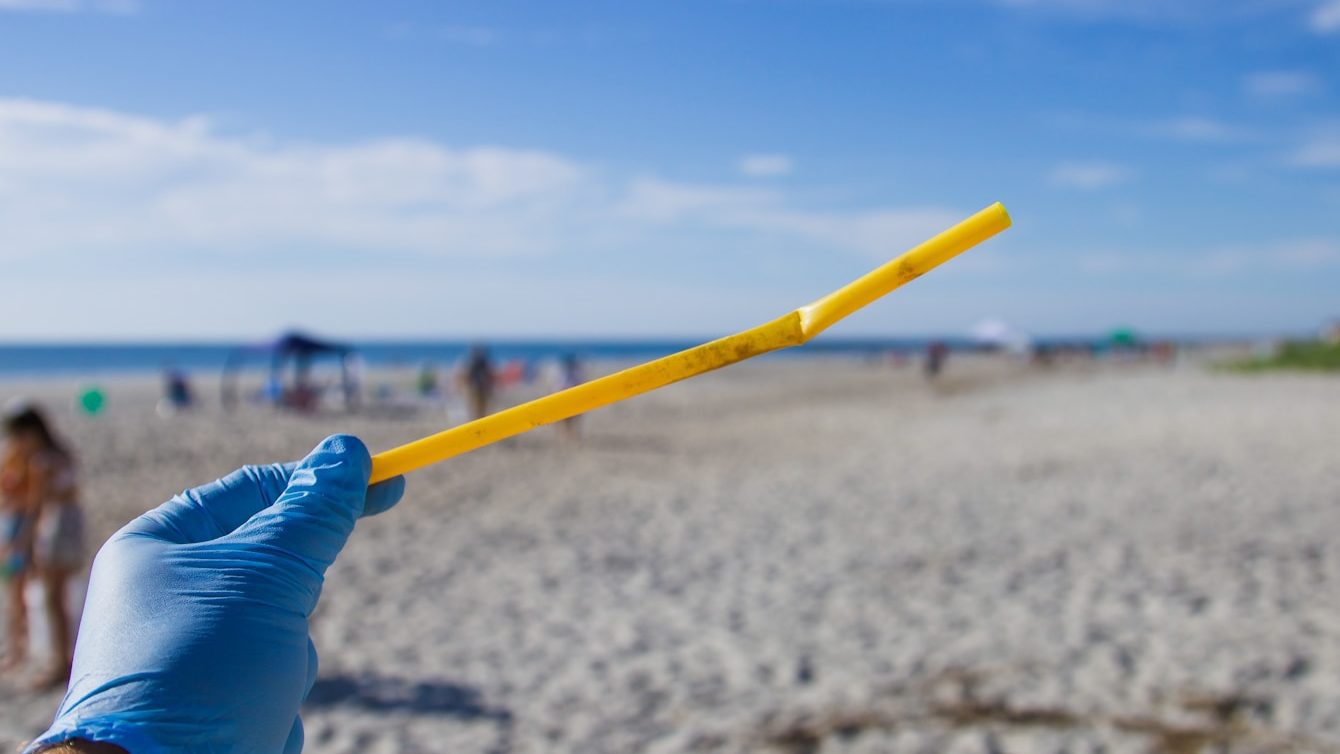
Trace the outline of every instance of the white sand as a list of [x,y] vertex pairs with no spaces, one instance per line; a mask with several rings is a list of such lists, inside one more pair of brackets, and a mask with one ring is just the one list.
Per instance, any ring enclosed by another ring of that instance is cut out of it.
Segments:
[[[694,751],[863,752],[1337,752],[1340,744],[1340,379],[1308,376],[1245,377],[1135,366],[1036,375],[1008,367],[951,363],[947,388],[930,390],[915,372],[847,363],[777,360],[718,373],[591,416],[585,446],[565,449],[545,430],[417,474],[400,508],[363,524],[329,577],[313,630],[322,661],[320,681],[305,712],[309,752],[663,752]],[[438,422],[431,414],[410,420],[206,415],[159,421],[149,410],[153,386],[113,385],[109,416],[60,423],[84,456],[87,502],[101,534],[188,484],[204,482],[245,462],[295,458],[331,430],[355,430],[377,449],[415,436]],[[41,730],[58,700],[0,685],[0,749]]]

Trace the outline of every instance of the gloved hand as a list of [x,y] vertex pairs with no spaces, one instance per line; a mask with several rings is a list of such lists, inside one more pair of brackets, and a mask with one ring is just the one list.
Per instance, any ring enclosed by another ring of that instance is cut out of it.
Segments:
[[388,509],[401,497],[405,482],[399,477],[368,488],[371,460],[363,443],[353,436],[330,436],[298,464],[245,467],[220,480],[183,493],[126,525],[103,546],[94,563],[68,691],[50,729],[29,748],[76,738],[119,745],[134,754],[167,752],[297,754],[304,742],[298,708],[316,680],[317,656],[308,633],[308,619],[316,606],[325,571],[342,549],[358,518]]

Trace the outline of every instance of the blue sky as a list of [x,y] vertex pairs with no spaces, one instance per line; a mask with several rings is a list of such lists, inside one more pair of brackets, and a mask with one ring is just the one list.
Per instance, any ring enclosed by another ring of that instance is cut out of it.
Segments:
[[1005,202],[1016,228],[835,329],[847,335],[957,333],[990,316],[1037,334],[1095,332],[1120,324],[1160,333],[1306,333],[1340,311],[1340,0],[742,0],[658,2],[272,2],[169,0],[0,0],[0,265],[0,340],[254,337],[291,324],[346,337],[711,335],[755,323],[807,302],[991,201]]

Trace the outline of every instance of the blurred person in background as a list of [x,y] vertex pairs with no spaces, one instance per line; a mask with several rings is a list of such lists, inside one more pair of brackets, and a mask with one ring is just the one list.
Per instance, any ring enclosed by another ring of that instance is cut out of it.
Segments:
[[425,361],[421,366],[416,381],[416,388],[418,395],[422,398],[437,398],[441,396],[437,369],[432,362]]
[[362,406],[362,388],[364,381],[366,369],[366,365],[362,357],[357,352],[346,354],[341,361],[342,384],[346,409],[350,411],[359,411]]
[[495,387],[495,377],[492,362],[487,348],[481,345],[474,345],[469,351],[462,376],[464,387],[468,397],[472,419],[480,419],[489,414],[489,407]]
[[163,378],[163,397],[157,405],[156,410],[159,415],[166,418],[181,412],[190,410],[195,404],[195,398],[189,377],[184,371],[174,368],[164,369]]
[[949,348],[942,340],[928,343],[924,365],[924,372],[928,380],[935,380],[943,370],[948,357]]
[[[4,671],[16,670],[26,661],[27,647],[27,615],[24,595],[27,573],[31,565],[31,533],[33,517],[29,509],[28,497],[24,492],[24,481],[27,463],[14,444],[7,442],[0,460],[0,574],[4,581],[7,623],[6,628],[6,648],[3,664]],[[12,410],[6,408],[6,421]]]
[[40,409],[27,404],[8,411],[4,420],[6,445],[0,487],[3,491],[4,529],[8,578],[9,651],[5,663],[6,669],[16,670],[27,660],[27,616],[23,590],[31,577],[41,580],[47,623],[50,633],[51,665],[34,679],[33,686],[43,688],[59,685],[68,677],[72,658],[74,630],[73,617],[68,609],[67,588],[71,576],[82,566],[85,557],[83,515],[78,503],[75,460],[64,444],[57,438]]
[[[565,390],[586,382],[583,365],[575,353],[567,353],[560,359],[554,381],[555,392]],[[564,420],[558,423],[558,430],[561,438],[567,442],[576,442],[579,438],[579,422],[580,414]]]

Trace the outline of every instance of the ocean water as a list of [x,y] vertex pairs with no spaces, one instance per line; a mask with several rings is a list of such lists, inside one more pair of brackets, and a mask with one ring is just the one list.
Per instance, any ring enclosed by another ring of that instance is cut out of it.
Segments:
[[[81,377],[151,374],[170,368],[193,373],[219,372],[234,358],[246,369],[267,367],[269,357],[252,344],[203,343],[103,343],[63,344],[0,344],[0,379],[54,376]],[[487,342],[491,354],[497,362],[516,360],[535,362],[555,359],[570,353],[583,359],[629,361],[659,357],[699,344],[701,340],[682,339],[616,340],[499,340]],[[416,366],[427,362],[446,367],[460,360],[475,341],[445,340],[441,341],[383,341],[350,343],[369,367]],[[792,356],[836,355],[871,356],[893,352],[916,353],[923,351],[932,338],[848,339],[822,339],[778,354]],[[957,348],[968,345],[961,339],[942,339]]]

